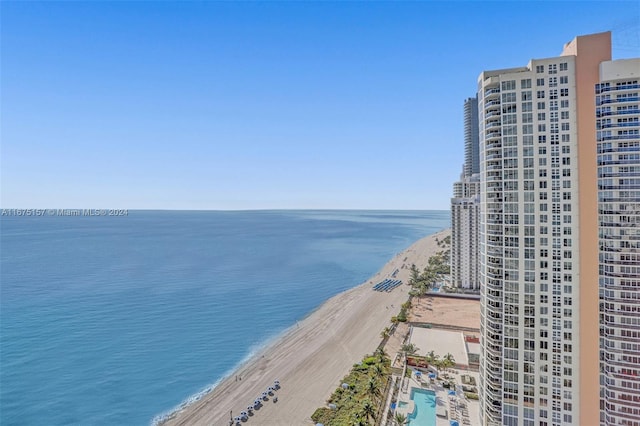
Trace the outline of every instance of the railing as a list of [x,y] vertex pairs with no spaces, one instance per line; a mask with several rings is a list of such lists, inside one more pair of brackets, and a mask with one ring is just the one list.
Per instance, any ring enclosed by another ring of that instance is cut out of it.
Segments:
[[629,134],[627,135],[622,135],[602,136],[596,140],[600,141],[619,140],[629,140],[640,139],[640,134]]
[[596,94],[622,90],[639,89],[640,89],[640,84],[633,84],[629,85],[611,86],[606,87],[602,87],[596,88]]
[[636,114],[640,114],[640,109],[634,109],[632,110],[612,111],[608,111],[596,113],[597,118],[598,117],[603,117],[615,115],[623,115]]
[[599,105],[613,103],[630,102],[635,102],[639,100],[640,100],[640,98],[636,96],[632,97],[619,97],[615,99],[601,99]]

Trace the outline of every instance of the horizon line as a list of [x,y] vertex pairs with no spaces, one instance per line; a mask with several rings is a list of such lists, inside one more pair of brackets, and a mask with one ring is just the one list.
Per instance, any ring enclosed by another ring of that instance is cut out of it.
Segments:
[[182,211],[205,212],[235,212],[258,211],[450,211],[450,209],[441,209],[427,208],[423,209],[407,208],[398,208],[394,209],[384,208],[255,208],[233,209],[201,209],[197,208],[193,209],[187,208],[128,208],[124,207],[116,208],[99,208],[99,209],[83,207],[57,207],[53,208],[27,207],[0,207],[0,211],[13,210],[13,211],[64,210],[113,210],[142,211]]

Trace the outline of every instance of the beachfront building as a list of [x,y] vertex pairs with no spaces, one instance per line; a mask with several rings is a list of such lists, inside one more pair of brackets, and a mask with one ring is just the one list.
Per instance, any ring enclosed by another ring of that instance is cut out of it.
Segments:
[[464,141],[465,161],[459,181],[454,183],[451,205],[451,285],[458,288],[478,290],[479,286],[478,272],[479,268],[479,252],[478,241],[480,176],[479,169],[478,106],[476,97],[465,100],[464,107]]
[[596,87],[596,100],[598,167],[598,200],[600,235],[600,310],[601,412],[600,421],[602,425],[640,425],[640,134],[640,59],[603,62],[600,66],[600,83]]
[[479,268],[479,238],[478,229],[479,223],[480,179],[478,174],[467,177],[462,174],[460,181],[454,183],[454,192],[451,204],[451,285],[458,288],[479,290],[479,280],[478,276]]
[[599,374],[598,205],[597,201],[595,87],[599,80],[599,63],[611,60],[611,34],[607,32],[578,37],[566,44],[560,56],[530,61],[526,66],[482,72],[478,80],[478,98],[480,142],[480,267],[481,313],[480,402],[482,425],[540,425],[543,426],[591,424],[599,418]]

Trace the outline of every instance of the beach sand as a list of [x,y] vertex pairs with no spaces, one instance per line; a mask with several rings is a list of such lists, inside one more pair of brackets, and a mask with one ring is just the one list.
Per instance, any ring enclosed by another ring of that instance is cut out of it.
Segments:
[[450,230],[444,230],[420,240],[393,258],[376,274],[363,284],[333,297],[302,321],[292,327],[264,350],[255,356],[200,399],[176,413],[163,424],[168,425],[205,425],[228,426],[231,410],[235,418],[277,379],[282,385],[276,393],[278,400],[275,404],[271,398],[248,419],[247,425],[279,426],[313,424],[310,417],[316,409],[326,405],[326,401],[353,365],[361,360],[365,354],[373,352],[381,340],[380,334],[383,328],[390,325],[390,318],[399,312],[401,304],[408,299],[409,286],[403,285],[389,293],[373,291],[371,286],[398,271],[396,278],[406,282],[409,277],[409,268],[412,263],[422,270],[430,256],[442,249],[435,242],[436,238],[441,240],[450,234]]

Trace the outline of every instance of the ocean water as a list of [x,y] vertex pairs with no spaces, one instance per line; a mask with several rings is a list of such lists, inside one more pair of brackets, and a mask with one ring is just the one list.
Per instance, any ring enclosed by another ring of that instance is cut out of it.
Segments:
[[0,425],[148,425],[156,418],[219,381],[264,344],[300,320],[333,295],[357,285],[378,271],[390,258],[419,238],[450,226],[448,211],[267,211],[225,212],[130,211],[127,217],[1,217],[0,228]]

